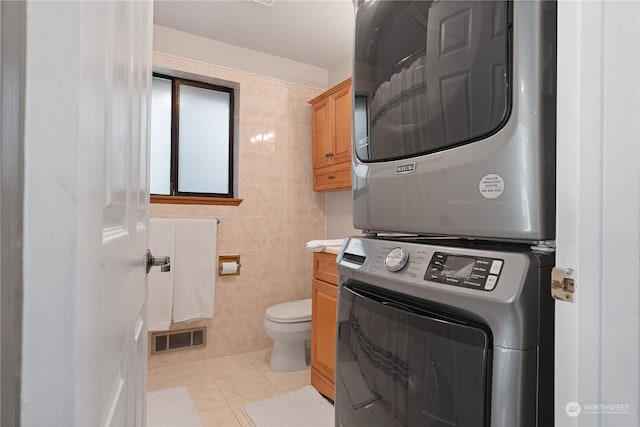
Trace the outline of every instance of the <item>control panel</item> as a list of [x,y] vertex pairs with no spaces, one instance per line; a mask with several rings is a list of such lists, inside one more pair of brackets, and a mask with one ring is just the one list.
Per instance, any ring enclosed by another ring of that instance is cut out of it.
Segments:
[[430,261],[424,279],[430,281],[456,286],[489,291],[493,290],[497,284],[505,260],[491,258],[462,255],[455,255],[442,252],[435,252]]
[[409,254],[402,248],[397,247],[390,250],[386,256],[384,262],[387,269],[392,272],[397,272],[403,269],[406,265],[409,259]]
[[[339,267],[351,271],[358,271],[358,281],[367,276],[389,279],[395,283],[410,283],[415,287],[436,285],[434,289],[441,289],[445,291],[451,286],[485,292],[497,290],[502,294],[522,285],[522,273],[527,267],[525,255],[516,252],[494,251],[485,249],[447,246],[415,242],[395,241],[351,238],[347,243],[338,261]],[[436,284],[447,285],[445,288]]]

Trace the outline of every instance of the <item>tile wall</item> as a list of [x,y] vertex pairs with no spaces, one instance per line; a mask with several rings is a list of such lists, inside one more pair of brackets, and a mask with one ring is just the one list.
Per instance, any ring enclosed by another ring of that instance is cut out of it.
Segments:
[[[325,194],[312,192],[311,135],[311,111],[307,101],[320,94],[319,90],[159,53],[154,53],[154,67],[192,73],[239,83],[239,150],[238,197],[244,200],[238,207],[151,204],[150,217],[216,217],[220,219],[217,246],[218,255],[238,253],[241,257],[241,275],[217,277],[213,319],[186,324],[174,324],[171,329],[204,325],[208,328],[206,349],[185,350],[150,356],[150,368],[262,349],[271,346],[271,341],[262,330],[263,311],[266,307],[281,302],[311,297],[312,254],[305,249],[305,241],[325,238]],[[273,135],[269,138],[255,139],[256,135]]]

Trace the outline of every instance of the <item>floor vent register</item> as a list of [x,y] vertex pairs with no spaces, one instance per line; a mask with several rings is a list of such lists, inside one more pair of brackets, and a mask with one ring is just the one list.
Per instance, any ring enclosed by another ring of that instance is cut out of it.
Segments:
[[188,329],[160,332],[156,332],[152,333],[151,341],[152,345],[152,353],[160,353],[188,348],[203,347],[206,345],[206,327],[197,327]]

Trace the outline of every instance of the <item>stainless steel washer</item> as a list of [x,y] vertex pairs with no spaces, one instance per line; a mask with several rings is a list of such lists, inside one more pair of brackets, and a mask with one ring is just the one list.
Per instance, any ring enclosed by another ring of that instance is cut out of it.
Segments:
[[337,259],[340,278],[337,327],[336,383],[336,425],[345,427],[368,426],[504,426],[553,426],[553,305],[549,285],[553,256],[530,251],[527,246],[424,238],[377,238],[347,238]]

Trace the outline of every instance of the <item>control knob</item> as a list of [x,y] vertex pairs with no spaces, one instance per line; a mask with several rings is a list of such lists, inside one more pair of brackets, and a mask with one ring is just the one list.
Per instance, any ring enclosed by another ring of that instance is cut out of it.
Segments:
[[396,247],[389,251],[385,258],[385,265],[388,271],[397,272],[401,270],[405,267],[407,263],[409,258],[409,254],[402,248]]

